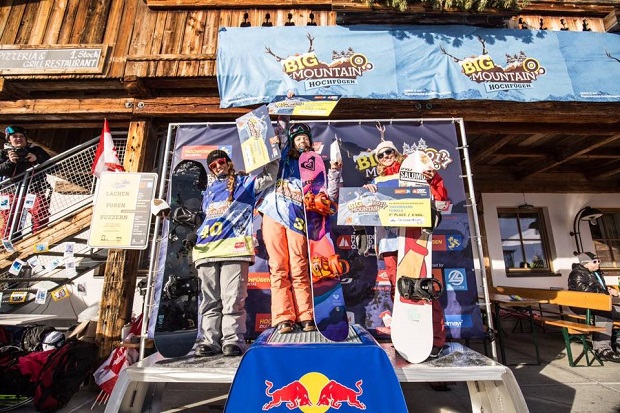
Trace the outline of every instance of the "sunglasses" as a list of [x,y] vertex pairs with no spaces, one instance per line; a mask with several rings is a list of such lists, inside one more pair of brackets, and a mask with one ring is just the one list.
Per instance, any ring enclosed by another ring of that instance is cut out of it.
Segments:
[[389,156],[393,154],[394,152],[394,150],[392,149],[386,149],[386,150],[378,154],[377,155],[377,159],[380,160],[384,158],[385,156]]
[[209,169],[212,170],[216,168],[218,166],[222,166],[226,164],[227,164],[227,160],[224,158],[219,158],[215,160],[208,165]]

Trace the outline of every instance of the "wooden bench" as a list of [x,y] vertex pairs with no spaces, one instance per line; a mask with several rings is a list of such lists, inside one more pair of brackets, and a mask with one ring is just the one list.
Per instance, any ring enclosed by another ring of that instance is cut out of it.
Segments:
[[[564,317],[565,316],[572,319],[580,320],[581,322],[585,322],[586,318],[586,316],[572,313],[564,313]],[[614,320],[613,323],[613,328],[616,329],[620,329],[620,320]]]
[[[602,361],[593,350],[587,340],[593,332],[604,332],[604,328],[595,326],[591,321],[590,310],[611,311],[612,305],[611,296],[603,294],[573,291],[540,289],[498,286],[491,290],[496,293],[546,301],[550,304],[561,306],[584,308],[586,312],[585,316],[577,321],[544,317],[542,318],[543,324],[562,328],[563,335],[570,367],[575,367],[584,356],[588,367],[596,361],[603,365]],[[570,342],[575,340],[582,345],[582,352],[577,358],[573,358]]]

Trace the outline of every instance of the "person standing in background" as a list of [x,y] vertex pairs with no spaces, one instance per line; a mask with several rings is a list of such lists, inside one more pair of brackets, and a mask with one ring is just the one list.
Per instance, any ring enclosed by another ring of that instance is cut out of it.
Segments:
[[[5,128],[7,142],[0,154],[0,181],[15,178],[27,170],[52,158],[44,149],[29,142],[27,132],[23,127],[13,125]],[[35,195],[34,202],[29,210],[31,217],[32,229],[33,233],[38,231],[49,222],[49,198],[47,193],[49,186],[44,175],[40,174],[37,179],[31,180],[28,190]],[[20,221],[22,220],[21,211],[14,211],[15,196],[12,192],[9,196],[10,209],[0,211],[2,222],[0,226],[0,236],[7,237],[6,231],[17,212]]]

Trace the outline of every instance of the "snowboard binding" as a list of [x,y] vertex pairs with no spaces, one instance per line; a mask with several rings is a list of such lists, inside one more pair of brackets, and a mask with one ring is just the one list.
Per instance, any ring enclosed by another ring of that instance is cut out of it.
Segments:
[[316,280],[324,278],[334,278],[347,273],[350,268],[348,262],[340,258],[338,254],[334,254],[328,258],[318,255],[312,256],[310,265],[313,277]]
[[331,201],[326,193],[321,191],[317,194],[313,194],[312,192],[309,192],[304,195],[304,204],[307,211],[314,212],[324,216],[333,215],[337,212],[337,205]]
[[[403,276],[397,280],[397,287],[401,297],[408,300],[421,300],[432,301],[438,299],[443,294],[444,290],[443,286],[436,278],[414,278]],[[438,290],[434,289],[436,284],[439,288]]]
[[359,255],[368,256],[371,254],[371,246],[368,239],[368,235],[365,227],[353,226],[353,238]]
[[185,295],[190,296],[197,295],[200,291],[200,280],[196,276],[181,277],[171,274],[163,288],[163,292],[168,299],[174,299]]

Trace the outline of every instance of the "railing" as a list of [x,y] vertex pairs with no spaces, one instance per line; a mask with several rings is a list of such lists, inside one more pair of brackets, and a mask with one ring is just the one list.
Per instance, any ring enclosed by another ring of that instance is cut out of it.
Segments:
[[[26,234],[35,232],[60,220],[71,216],[93,202],[97,179],[90,173],[100,138],[96,138],[59,155],[12,178],[0,182],[0,227],[5,249],[8,245],[7,241],[16,242]],[[18,274],[8,269],[0,272],[0,290],[3,294],[1,313],[16,311],[20,305],[25,305],[32,301],[39,282],[47,282],[45,289],[53,289],[69,283],[87,273],[105,261],[105,255],[89,248],[86,241],[87,231],[72,235],[69,240],[74,242],[75,271],[68,271],[66,263],[60,265],[53,262],[63,255],[63,244],[49,245],[49,251],[37,257],[35,261],[28,260],[29,269],[25,272],[20,269]],[[126,148],[126,138],[117,136],[114,140],[119,160],[123,161]],[[26,294],[21,301],[15,301],[13,293]],[[4,306],[9,303],[18,305]]]
[[[54,157],[42,164],[29,169],[23,173],[14,177],[0,182],[0,235],[4,241],[17,241],[28,233],[35,233],[42,228],[70,215],[91,202],[95,192],[96,178],[92,175],[91,170],[99,140],[96,138]],[[119,161],[123,162],[126,146],[126,137],[115,137],[114,141]]]

